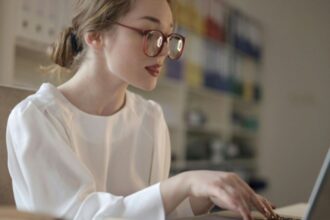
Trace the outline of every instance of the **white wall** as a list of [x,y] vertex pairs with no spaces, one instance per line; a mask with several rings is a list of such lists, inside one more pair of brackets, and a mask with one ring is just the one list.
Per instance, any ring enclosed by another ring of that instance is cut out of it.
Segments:
[[229,4],[238,7],[244,12],[260,21],[264,27],[265,36],[264,67],[264,99],[261,116],[261,135],[259,155],[259,168],[262,175],[268,178],[270,182],[269,190],[265,193],[276,205],[281,206],[302,201],[307,201],[324,156],[330,145],[330,24],[330,0],[278,0],[274,1],[268,0],[227,0]]
[[12,10],[8,10],[14,2],[15,1],[9,1],[6,5],[4,0],[0,0],[0,31],[1,29],[0,38],[0,66],[1,70],[0,75],[0,84],[5,84],[11,80],[10,74],[7,73],[12,73],[13,69],[14,45],[13,40],[14,42],[14,32],[12,27],[11,26],[13,25],[14,21],[12,21],[8,22],[8,18],[10,18],[16,15],[13,15],[9,16],[11,11]]

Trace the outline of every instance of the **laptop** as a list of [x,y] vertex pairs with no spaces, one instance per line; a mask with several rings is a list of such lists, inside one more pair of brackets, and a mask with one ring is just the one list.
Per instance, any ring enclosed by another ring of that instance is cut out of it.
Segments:
[[[329,220],[330,218],[330,159],[330,150],[329,148],[325,158],[309,199],[308,204],[298,204],[291,206],[273,210],[280,216],[279,220]],[[196,220],[238,220],[242,219],[239,214],[229,211],[223,211],[219,212],[213,213],[206,215],[190,218],[184,218],[180,220],[189,220],[187,219]],[[266,218],[258,212],[252,212],[253,220],[265,220]]]
[[330,167],[329,169],[330,163],[330,149],[328,149],[328,151],[320,172],[315,184],[308,203],[309,204],[307,210],[306,214],[303,219],[304,220],[323,220],[330,219]]

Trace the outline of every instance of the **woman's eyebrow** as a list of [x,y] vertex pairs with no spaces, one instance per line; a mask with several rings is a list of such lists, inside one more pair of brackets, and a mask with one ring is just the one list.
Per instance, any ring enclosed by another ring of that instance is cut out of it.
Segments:
[[[150,16],[144,16],[139,19],[144,19],[150,21],[159,25],[161,24],[160,20],[158,18]],[[171,29],[173,26],[172,22],[170,25]]]
[[148,20],[155,23],[160,24],[160,20],[157,18],[150,16],[144,16],[139,19],[142,19]]

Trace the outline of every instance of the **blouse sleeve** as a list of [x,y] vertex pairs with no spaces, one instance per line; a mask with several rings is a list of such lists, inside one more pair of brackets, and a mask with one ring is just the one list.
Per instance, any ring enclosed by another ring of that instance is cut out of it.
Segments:
[[[160,122],[159,123],[158,136],[157,141],[160,142],[155,145],[160,146],[155,150],[153,158],[152,175],[151,174],[152,180],[151,185],[162,180],[169,178],[170,167],[171,159],[171,148],[170,137],[168,127],[165,120],[163,112],[160,106],[157,104],[159,112],[159,118]],[[167,219],[173,219],[185,217],[190,217],[194,216],[190,203],[189,198],[186,198],[169,216],[168,214]]]
[[50,214],[56,217],[62,217],[70,219],[101,219],[109,217],[117,217],[139,219],[161,220],[165,218],[165,215],[158,183],[137,192],[126,197],[116,196],[109,193],[96,191],[94,180],[92,175],[89,171],[79,160],[77,156],[70,147],[70,142],[62,126],[45,110],[40,109],[31,102],[27,102],[16,107],[9,116],[7,128],[8,168],[12,178],[14,194],[17,208],[23,210]]

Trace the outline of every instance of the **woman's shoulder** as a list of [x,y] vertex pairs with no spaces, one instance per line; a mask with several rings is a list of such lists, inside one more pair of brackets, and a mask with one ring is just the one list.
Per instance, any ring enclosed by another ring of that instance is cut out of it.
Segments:
[[21,101],[12,109],[11,114],[22,114],[28,112],[33,112],[37,113],[37,112],[41,113],[45,112],[45,110],[50,108],[52,106],[56,105],[57,101],[56,95],[54,91],[55,87],[50,84],[45,83],[33,94],[27,97]]

